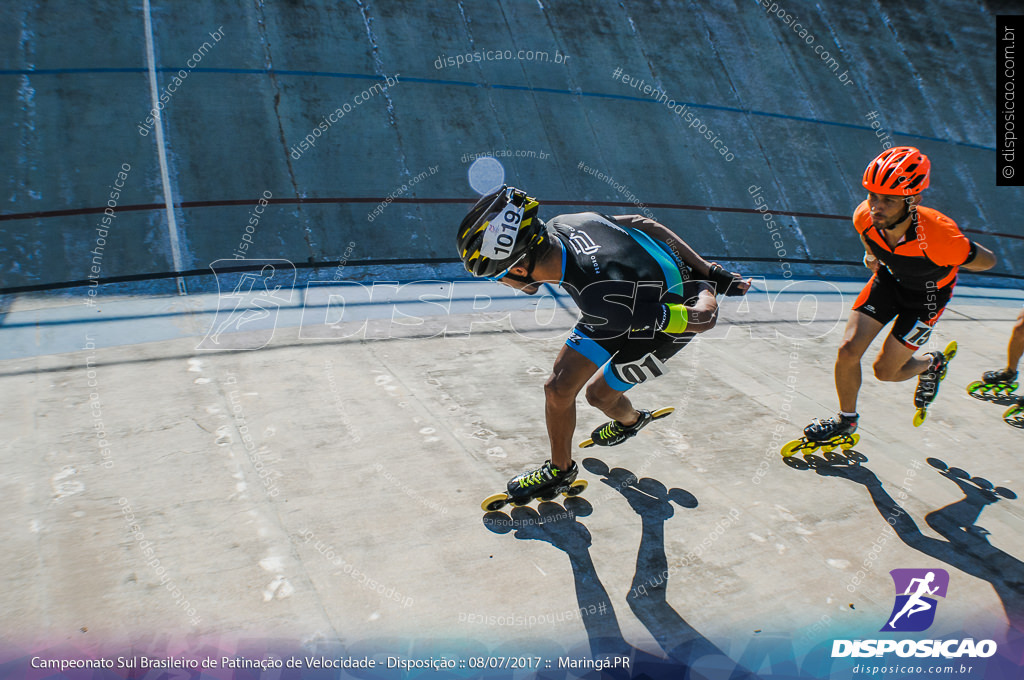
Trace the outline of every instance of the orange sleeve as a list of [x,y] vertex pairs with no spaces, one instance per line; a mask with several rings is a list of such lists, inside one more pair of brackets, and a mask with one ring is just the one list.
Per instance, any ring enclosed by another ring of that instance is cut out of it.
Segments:
[[859,234],[864,234],[870,227],[872,223],[870,216],[870,210],[866,200],[860,203],[853,214],[853,223],[855,228]]
[[[965,262],[970,252],[971,242],[959,229],[954,221],[935,210],[923,209],[923,213],[918,216],[925,218],[919,222],[923,227],[921,240],[921,248],[929,259],[936,264],[943,266],[959,266]],[[920,214],[923,208],[918,207]]]

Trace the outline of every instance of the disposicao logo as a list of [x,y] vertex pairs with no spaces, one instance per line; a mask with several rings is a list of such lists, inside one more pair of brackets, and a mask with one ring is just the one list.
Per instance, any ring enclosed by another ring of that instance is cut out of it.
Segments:
[[[942,569],[932,568],[928,569],[897,569],[890,571],[896,590],[894,606],[881,632],[919,632],[927,630],[934,622],[938,601],[936,597],[946,598],[949,581],[949,573]],[[834,640],[831,657],[878,657],[894,651],[899,657],[991,657],[997,650],[997,644],[991,640],[976,641],[969,638],[962,640],[955,639],[937,640],[931,639],[911,640]]]
[[927,630],[934,621],[938,601],[933,596],[945,598],[949,582],[949,573],[942,569],[895,569],[890,572],[896,588],[896,596],[894,606],[887,623],[881,628],[881,632],[919,632]]

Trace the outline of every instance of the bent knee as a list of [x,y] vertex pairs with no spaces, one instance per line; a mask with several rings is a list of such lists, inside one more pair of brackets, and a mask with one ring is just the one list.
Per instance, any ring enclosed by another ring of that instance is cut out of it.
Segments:
[[864,353],[864,349],[861,348],[852,341],[843,341],[840,345],[837,352],[837,361],[849,363],[859,363]]
[[576,397],[577,391],[564,380],[553,374],[546,381],[544,387],[546,397],[551,401],[562,402],[574,401]]
[[876,361],[873,365],[874,376],[880,381],[897,381],[899,372],[899,367],[894,367],[889,364]]
[[611,392],[598,381],[587,386],[585,393],[585,397],[588,404],[600,410],[614,402],[618,397],[618,393]]

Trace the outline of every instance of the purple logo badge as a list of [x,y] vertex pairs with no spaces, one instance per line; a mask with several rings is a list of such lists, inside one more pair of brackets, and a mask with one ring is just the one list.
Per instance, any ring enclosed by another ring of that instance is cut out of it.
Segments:
[[890,572],[894,582],[896,593],[894,607],[885,626],[880,630],[884,632],[920,632],[930,627],[934,620],[937,604],[936,596],[945,598],[949,582],[948,572],[938,568],[928,569],[895,569]]

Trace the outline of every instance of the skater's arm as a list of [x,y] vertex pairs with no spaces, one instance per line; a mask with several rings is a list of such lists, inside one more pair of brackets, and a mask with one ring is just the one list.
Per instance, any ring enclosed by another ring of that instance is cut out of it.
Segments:
[[620,226],[637,229],[658,241],[665,243],[678,257],[700,277],[706,279],[709,274],[710,263],[705,260],[673,232],[662,224],[641,215],[621,215],[612,217]]
[[550,444],[552,464],[562,470],[568,469],[571,465],[572,438],[576,423],[576,398],[582,388],[598,368],[592,361],[568,346],[563,346],[555,362],[550,376],[545,384],[545,416]]
[[687,307],[688,322],[686,328],[687,332],[699,333],[713,329],[717,321],[718,309],[717,299],[710,288],[704,288],[700,293],[696,302],[692,305]]
[[[646,234],[652,238],[667,245],[672,252],[701,279],[716,281],[719,277],[712,275],[711,268],[716,265],[705,260],[684,241],[664,225],[641,215],[622,215],[612,217],[620,226],[634,228]],[[733,294],[744,295],[752,283],[752,279],[737,279],[733,284]],[[724,282],[720,284],[719,293],[725,293],[728,282],[728,273]]]
[[985,271],[994,267],[997,261],[994,253],[990,250],[979,244],[972,242],[974,250],[974,257],[959,267],[967,271]]

